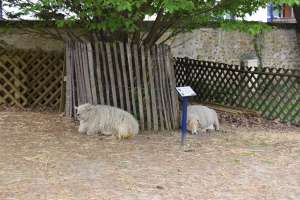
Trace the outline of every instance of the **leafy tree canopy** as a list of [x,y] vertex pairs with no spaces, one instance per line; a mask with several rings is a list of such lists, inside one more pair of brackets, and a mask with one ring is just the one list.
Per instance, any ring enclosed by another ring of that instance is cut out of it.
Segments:
[[[37,0],[3,0],[4,6],[13,7],[15,12],[7,12],[7,16],[14,19],[29,15],[37,17],[39,19],[47,21],[54,21],[58,27],[70,27],[79,24],[87,30],[93,32],[98,32],[100,37],[106,38],[114,34],[129,36],[134,42],[147,44],[151,45],[160,39],[167,31],[171,37],[181,32],[189,31],[200,26],[208,24],[218,24],[224,21],[224,15],[235,16],[241,18],[248,14],[250,15],[260,7],[265,7],[269,1],[267,0],[83,0]],[[146,30],[144,20],[146,16],[156,16],[155,20],[147,30],[147,34],[144,34]],[[278,4],[285,3],[292,5],[296,3],[300,4],[300,0],[274,0],[273,2]],[[256,25],[252,28],[252,24],[249,29],[253,29],[250,33],[254,33],[261,28]],[[242,29],[246,29],[240,22],[238,26],[230,26]]]

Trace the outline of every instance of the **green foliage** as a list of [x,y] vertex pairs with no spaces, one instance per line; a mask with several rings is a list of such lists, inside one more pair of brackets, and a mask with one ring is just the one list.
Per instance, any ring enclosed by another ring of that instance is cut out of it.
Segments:
[[186,11],[193,10],[194,6],[194,5],[193,1],[189,0],[165,0],[162,2],[164,7],[165,7],[167,12],[170,13],[174,13],[180,11]]
[[262,33],[263,32],[271,31],[272,29],[272,27],[264,23],[251,22],[237,21],[225,21],[221,23],[221,27],[227,31],[234,31],[238,30],[239,31],[244,32],[253,36],[256,36]]
[[292,6],[296,5],[300,5],[300,0],[273,0],[272,2],[277,5],[288,4],[286,5]]
[[[242,18],[254,12],[260,7],[266,6],[269,0],[87,0],[83,1],[79,0],[41,0],[37,1],[23,0],[4,0],[3,5],[7,7],[14,7],[16,11],[6,13],[11,18],[16,19],[26,15],[31,15],[46,21],[55,21],[58,28],[69,27],[79,25],[89,31],[108,34],[121,33],[131,35],[133,40],[137,42],[143,41],[144,43],[153,44],[167,31],[173,36],[181,32],[190,31],[203,25],[222,22],[223,27],[228,26],[229,29],[234,28],[238,28],[251,34],[255,34],[261,30],[261,25],[251,25],[249,30],[241,24],[237,24],[223,23],[223,18],[225,14],[236,16]],[[152,16],[157,15],[155,23],[152,26],[148,35],[144,37],[145,26],[143,22],[146,16]],[[287,2],[289,4],[299,3],[300,0],[274,0],[275,3]]]

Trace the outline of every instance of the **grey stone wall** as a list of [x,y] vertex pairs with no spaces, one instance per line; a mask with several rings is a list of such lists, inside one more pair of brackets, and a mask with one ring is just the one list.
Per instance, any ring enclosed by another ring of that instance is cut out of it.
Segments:
[[40,49],[46,51],[60,51],[60,52],[64,51],[64,44],[62,41],[45,37],[42,36],[42,35],[24,31],[17,29],[11,29],[10,31],[4,32],[0,30],[0,42],[13,46],[19,49]]
[[[244,33],[238,32],[228,32],[221,29],[206,28],[202,28],[189,33],[179,35],[172,41],[170,41],[173,55],[177,57],[191,57],[189,58],[204,60],[220,62],[231,64],[240,64],[241,59],[247,58],[256,57],[256,53],[253,41],[253,37]],[[270,32],[265,33],[259,40],[261,43],[261,47],[262,65],[266,67],[272,67],[295,68],[300,69],[300,49],[299,44],[297,41],[296,31],[293,29],[275,29]]]
[[282,29],[278,29],[268,33],[264,34],[263,38],[262,59],[263,66],[271,66],[287,68],[295,68],[300,69],[300,47],[298,41],[297,43],[297,38],[296,31],[290,29],[286,30]]
[[[191,57],[189,58],[204,60],[220,62],[231,64],[240,64],[241,59],[255,57],[256,53],[253,42],[253,37],[241,32],[227,32],[219,28],[202,28],[192,32],[178,35],[175,39],[169,42],[172,48],[173,55],[177,57]],[[261,43],[262,65],[268,67],[272,67],[295,68],[300,69],[300,47],[297,38],[296,31],[293,29],[287,29],[279,28],[266,33],[260,39]],[[12,30],[12,31],[0,33],[0,41],[4,42],[15,47],[23,49],[41,49],[47,51],[64,51],[64,42],[57,40],[44,38],[37,34],[27,33],[27,34],[17,29]]]

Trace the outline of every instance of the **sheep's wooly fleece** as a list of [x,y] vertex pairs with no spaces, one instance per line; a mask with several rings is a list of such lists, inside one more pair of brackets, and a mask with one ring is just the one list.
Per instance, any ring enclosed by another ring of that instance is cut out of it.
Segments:
[[80,122],[79,131],[81,133],[85,133],[88,135],[96,134],[98,133],[106,135],[115,135],[118,139],[129,138],[134,136],[138,134],[139,130],[139,126],[138,122],[133,115],[121,109],[114,107],[106,105],[93,105],[86,103],[88,104],[83,104],[77,107],[77,116]]
[[189,131],[193,134],[197,134],[199,130],[200,131],[205,131],[208,129],[212,129],[219,130],[219,122],[218,117],[216,111],[205,106],[199,105],[190,105],[192,106],[188,106],[188,110],[187,123],[188,121],[187,127]]

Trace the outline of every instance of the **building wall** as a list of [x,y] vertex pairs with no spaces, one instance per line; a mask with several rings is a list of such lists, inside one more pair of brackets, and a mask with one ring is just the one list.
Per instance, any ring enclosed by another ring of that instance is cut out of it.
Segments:
[[[172,48],[172,52],[175,57],[191,57],[189,58],[204,60],[220,62],[231,64],[240,64],[241,59],[257,57],[252,37],[244,33],[238,32],[228,32],[221,29],[206,28],[202,28],[189,33],[178,35],[170,44]],[[261,46],[262,65],[266,67],[300,68],[300,47],[297,38],[296,31],[293,29],[279,29],[279,28],[266,33],[259,39]]]

